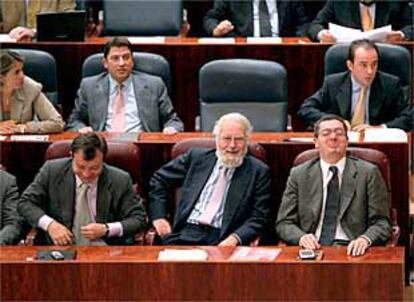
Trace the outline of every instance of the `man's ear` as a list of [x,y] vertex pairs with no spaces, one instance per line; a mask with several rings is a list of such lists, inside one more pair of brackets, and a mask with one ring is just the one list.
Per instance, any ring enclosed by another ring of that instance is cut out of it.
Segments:
[[106,70],[107,68],[107,62],[105,58],[103,56],[101,63],[102,61],[102,64]]
[[349,60],[347,60],[346,63],[348,70],[351,71],[353,70],[353,63]]
[[317,148],[318,150],[319,146],[319,143],[317,138],[315,138],[313,139],[314,143],[316,149]]

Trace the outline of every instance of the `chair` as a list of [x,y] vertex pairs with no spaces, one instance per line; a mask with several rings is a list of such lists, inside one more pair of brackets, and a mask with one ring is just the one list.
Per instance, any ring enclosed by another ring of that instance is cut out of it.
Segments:
[[104,34],[108,36],[117,36],[121,35],[128,36],[177,36],[181,30],[183,15],[183,5],[182,0],[122,0],[118,1],[108,0],[103,0],[104,22]]
[[[382,71],[393,75],[399,77],[408,97],[411,90],[412,81],[411,74],[411,65],[410,52],[405,48],[401,46],[389,44],[384,44],[378,43],[379,57],[379,65],[378,69]],[[325,55],[325,76],[331,74],[341,72],[348,70],[346,63],[346,59],[348,55],[349,44],[335,44],[328,49]]]
[[25,60],[23,69],[25,74],[43,85],[43,92],[55,107],[59,104],[58,94],[57,75],[56,61],[52,55],[44,51],[27,49],[10,49],[21,55]]
[[[170,66],[167,60],[161,55],[143,52],[134,52],[133,55],[135,63],[134,66],[134,70],[144,72],[153,75],[161,77],[166,85],[169,92],[171,92]],[[102,63],[103,53],[98,53],[90,56],[86,58],[83,64],[82,69],[82,78],[90,76],[96,75],[105,71],[105,69]]]
[[288,102],[287,77],[285,68],[281,65],[275,62],[261,60],[245,59],[228,59],[211,61],[202,66],[199,73],[200,113],[200,131],[212,131],[215,121],[224,114],[236,111],[245,115],[251,122],[255,131],[286,131]]
[[[193,148],[216,148],[215,139],[211,138],[190,138],[177,142],[173,147],[171,151],[171,158],[174,159],[183,154],[187,152]],[[267,163],[267,159],[266,150],[262,146],[256,143],[249,143],[248,148],[248,153],[252,155],[262,161]],[[169,218],[173,218],[175,214],[175,210],[181,198],[181,193],[180,188],[176,188],[173,198],[175,203],[168,205]],[[145,237],[145,242],[149,245],[153,245],[156,232],[154,228],[151,228],[147,233]],[[257,246],[259,243],[259,237],[250,244],[253,246]]]
[[[391,196],[391,185],[390,168],[388,158],[383,152],[374,149],[353,147],[348,147],[347,154],[361,159],[369,162],[376,165],[379,169],[385,181],[387,187],[388,195]],[[390,239],[387,245],[396,246],[400,235],[400,229],[397,222],[397,212],[395,208],[392,208],[392,201],[390,204],[390,213],[392,229],[392,234]],[[296,166],[309,160],[319,157],[319,151],[316,149],[311,149],[302,152],[296,157],[292,166]]]

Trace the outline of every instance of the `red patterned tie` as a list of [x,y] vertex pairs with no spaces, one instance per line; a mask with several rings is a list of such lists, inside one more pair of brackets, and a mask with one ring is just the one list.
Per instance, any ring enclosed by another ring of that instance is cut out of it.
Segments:
[[113,133],[114,132],[124,132],[125,130],[126,123],[125,114],[125,105],[122,90],[123,86],[122,84],[117,86],[117,93],[113,106],[112,128]]

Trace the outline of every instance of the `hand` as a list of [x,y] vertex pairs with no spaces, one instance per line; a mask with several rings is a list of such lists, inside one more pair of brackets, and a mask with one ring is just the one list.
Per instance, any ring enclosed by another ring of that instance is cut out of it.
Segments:
[[98,239],[102,237],[106,234],[107,228],[105,224],[99,223],[91,223],[87,225],[82,227],[81,228],[81,233],[83,237],[90,240],[94,240]]
[[229,236],[218,244],[218,246],[235,246],[239,245],[239,240],[233,235],[229,235]]
[[305,234],[300,238],[299,243],[300,246],[306,249],[312,249],[310,250],[320,249],[320,245],[318,242],[318,241],[314,235],[315,234]]
[[379,126],[368,125],[366,124],[360,124],[362,125],[358,125],[352,128],[353,131],[361,132],[367,130],[365,129],[374,128],[383,128],[383,127],[379,125]]
[[47,231],[52,239],[54,244],[57,245],[69,245],[72,243],[72,239],[73,235],[68,228],[61,224],[56,221],[52,221],[48,227]]
[[351,241],[348,246],[347,249],[347,255],[357,256],[361,256],[364,255],[369,246],[369,242],[366,238],[361,236],[356,239]]
[[221,22],[214,28],[214,29],[212,33],[214,37],[218,37],[223,36],[230,32],[235,28],[229,20],[225,20]]
[[84,134],[88,133],[93,132],[93,129],[90,127],[82,127],[84,128],[80,128],[78,131],[79,133]]
[[390,43],[394,43],[403,41],[404,39],[403,33],[399,31],[391,31],[386,37],[386,41]]
[[0,134],[11,134],[20,132],[20,129],[15,120],[8,120],[6,121],[0,122]]
[[178,133],[178,132],[175,128],[171,127],[167,127],[163,129],[163,134],[170,135],[172,135]]
[[26,40],[30,41],[35,35],[35,31],[29,28],[23,27],[18,26],[20,27],[13,28],[9,33],[10,38],[15,39],[18,41]]
[[335,43],[336,41],[335,37],[327,30],[322,30],[318,35],[320,42],[329,43]]
[[153,225],[155,228],[158,235],[162,237],[171,233],[171,226],[169,222],[165,219],[164,218],[160,218],[153,221]]

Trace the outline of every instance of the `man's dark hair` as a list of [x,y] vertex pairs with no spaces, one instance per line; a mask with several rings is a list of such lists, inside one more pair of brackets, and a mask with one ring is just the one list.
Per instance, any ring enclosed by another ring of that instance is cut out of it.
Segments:
[[129,40],[125,37],[114,37],[114,38],[107,42],[104,47],[103,50],[104,58],[106,59],[112,47],[127,47],[130,51],[132,56],[133,52],[132,45]]
[[353,63],[354,61],[355,53],[358,48],[363,48],[367,50],[370,49],[375,49],[376,52],[379,60],[379,52],[378,48],[375,43],[369,40],[365,39],[359,39],[361,40],[356,40],[351,43],[348,50],[348,55],[347,60],[351,61]]
[[83,151],[83,158],[88,161],[93,159],[96,157],[97,151],[101,151],[104,157],[105,157],[108,149],[106,140],[102,137],[97,134],[92,132],[93,133],[82,134],[74,139],[71,145],[71,149],[72,155],[78,151]]
[[315,138],[318,137],[320,129],[320,124],[323,122],[332,120],[336,120],[340,122],[342,124],[345,131],[346,137],[347,135],[347,126],[344,119],[343,118],[336,115],[330,114],[331,115],[326,115],[319,119],[314,125],[314,136]]

